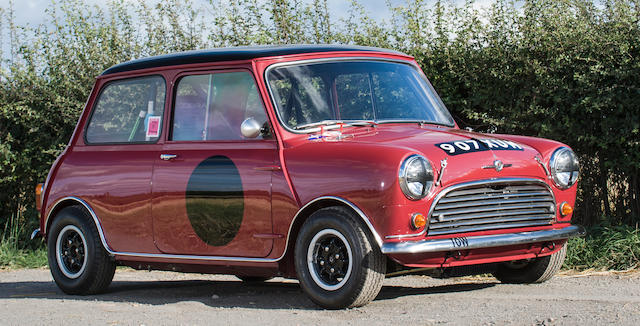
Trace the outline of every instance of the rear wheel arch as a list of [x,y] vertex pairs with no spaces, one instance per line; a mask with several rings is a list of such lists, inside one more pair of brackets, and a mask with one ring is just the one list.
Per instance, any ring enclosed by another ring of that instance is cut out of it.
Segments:
[[82,205],[77,201],[71,198],[64,198],[57,201],[53,206],[48,212],[46,216],[44,228],[43,232],[47,237],[50,232],[51,225],[52,225],[54,220],[61,210],[71,206],[77,206],[82,207]]
[[83,200],[79,198],[75,197],[65,197],[58,200],[49,211],[47,215],[45,222],[45,229],[44,236],[46,240],[50,232],[50,229],[57,215],[64,209],[68,207],[75,206],[84,211],[84,212],[88,218],[89,222],[95,227],[101,239],[102,245],[106,251],[111,254],[111,250],[106,246],[106,242],[104,238],[103,231],[95,214],[89,205]]

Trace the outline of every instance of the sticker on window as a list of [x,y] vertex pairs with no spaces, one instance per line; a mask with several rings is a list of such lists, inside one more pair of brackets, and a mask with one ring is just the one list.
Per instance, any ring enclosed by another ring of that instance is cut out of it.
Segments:
[[161,117],[159,116],[149,116],[147,120],[146,133],[146,137],[148,138],[152,138],[159,137],[160,123]]

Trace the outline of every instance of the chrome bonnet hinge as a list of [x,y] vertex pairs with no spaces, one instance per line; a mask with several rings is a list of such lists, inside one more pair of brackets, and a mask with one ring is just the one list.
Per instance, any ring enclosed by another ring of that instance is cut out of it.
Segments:
[[539,155],[536,155],[534,158],[535,161],[541,165],[544,171],[547,176],[550,176],[550,174],[549,170],[542,160]]
[[436,182],[436,186],[440,186],[441,184],[442,177],[445,169],[448,163],[446,158],[440,161],[441,165],[440,171],[438,173],[438,178]]

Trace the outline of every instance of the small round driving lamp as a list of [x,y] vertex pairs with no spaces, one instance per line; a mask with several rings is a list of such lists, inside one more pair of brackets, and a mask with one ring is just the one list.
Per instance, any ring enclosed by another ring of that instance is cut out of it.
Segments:
[[549,163],[551,176],[553,179],[557,187],[561,189],[567,189],[577,182],[579,174],[579,163],[577,157],[573,151],[566,147],[560,147],[553,152]]
[[419,200],[427,196],[434,182],[434,176],[433,169],[430,162],[424,157],[420,155],[415,154],[406,158],[401,165],[399,172],[399,184],[405,196],[411,200]]
[[566,216],[572,213],[573,213],[573,207],[569,204],[567,202],[563,202],[560,206],[560,213],[562,216]]
[[427,224],[427,218],[422,214],[418,213],[414,213],[411,217],[411,226],[416,230],[424,228]]

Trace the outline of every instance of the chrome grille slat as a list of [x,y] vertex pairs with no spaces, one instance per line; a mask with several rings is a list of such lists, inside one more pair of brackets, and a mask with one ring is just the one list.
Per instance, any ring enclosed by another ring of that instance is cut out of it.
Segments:
[[453,218],[449,218],[446,214],[442,219],[434,217],[432,218],[441,223],[448,222],[463,220],[483,218],[511,216],[537,214],[546,214],[548,217],[550,214],[548,209],[533,209],[529,210],[516,210],[518,211],[510,210],[494,210],[482,213],[472,213],[460,215],[453,215],[452,213]]
[[[448,198],[484,193],[502,193],[502,190],[495,189],[487,187],[483,187],[485,188],[481,188],[466,190],[458,190],[449,192],[447,195]],[[540,188],[536,186],[522,186],[510,188],[510,190],[519,192],[523,191],[540,190]]]
[[[454,209],[440,210],[434,211],[433,216],[439,216],[443,215],[446,216],[450,214],[453,215],[458,215],[470,213],[476,213],[490,211],[494,211],[497,209],[493,204],[488,206],[465,208]],[[500,209],[504,210],[523,209],[531,209],[548,208],[551,204],[547,202],[539,202],[541,203],[508,204],[500,205]]]
[[446,228],[453,226],[451,225],[458,227],[479,224],[501,223],[510,222],[522,221],[537,220],[548,220],[550,215],[522,215],[520,216],[511,216],[503,218],[488,218],[472,220],[464,221],[453,223],[441,222],[436,224],[432,226],[431,230]]
[[548,192],[537,192],[533,193],[529,192],[525,193],[510,193],[506,194],[502,193],[494,193],[481,195],[471,196],[467,196],[460,198],[447,198],[443,199],[438,203],[443,203],[458,202],[463,200],[467,201],[476,200],[488,199],[499,198],[505,198],[535,196],[549,196]]
[[552,202],[554,198],[550,197],[536,197],[524,198],[498,199],[498,198],[490,200],[461,202],[449,204],[439,204],[436,208],[436,210],[442,210],[452,208],[457,208],[479,206],[496,205],[514,203],[542,202]]
[[428,235],[438,235],[509,228],[545,225],[551,224],[555,216],[556,204],[553,194],[550,189],[543,181],[531,179],[503,179],[452,186],[449,190],[445,189],[443,194],[436,199],[430,211]]

